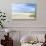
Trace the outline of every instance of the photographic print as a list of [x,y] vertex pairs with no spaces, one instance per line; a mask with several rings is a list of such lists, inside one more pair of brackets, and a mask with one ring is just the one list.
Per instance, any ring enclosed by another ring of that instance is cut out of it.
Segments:
[[22,3],[24,4],[12,4],[12,19],[35,19],[36,17],[36,4],[26,3]]

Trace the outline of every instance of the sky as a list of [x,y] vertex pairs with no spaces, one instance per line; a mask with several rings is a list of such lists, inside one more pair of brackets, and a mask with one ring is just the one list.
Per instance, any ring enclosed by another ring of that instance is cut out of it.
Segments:
[[13,4],[12,7],[12,12],[22,13],[26,13],[35,12],[36,8],[36,5],[34,4],[29,3],[31,4]]

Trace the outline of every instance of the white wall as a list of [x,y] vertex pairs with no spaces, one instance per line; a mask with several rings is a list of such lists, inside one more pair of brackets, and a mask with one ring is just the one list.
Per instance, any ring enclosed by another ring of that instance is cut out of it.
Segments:
[[[12,27],[46,27],[46,8],[45,3],[46,5],[46,0],[42,1],[44,0],[0,0],[0,10],[4,11],[4,13],[5,11],[7,16],[8,16],[9,21],[10,21],[12,22],[8,22],[7,25],[7,26]],[[9,20],[11,19],[11,11],[12,13],[11,8],[11,4],[14,3],[29,3],[27,2],[32,3],[36,3],[37,5],[37,15],[36,13],[37,17],[36,20],[13,20],[15,21],[11,20],[13,21]]]

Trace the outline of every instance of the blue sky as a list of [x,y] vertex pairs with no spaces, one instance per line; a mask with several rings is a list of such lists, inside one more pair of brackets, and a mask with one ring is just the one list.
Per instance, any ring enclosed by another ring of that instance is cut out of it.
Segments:
[[13,4],[12,7],[12,11],[15,12],[23,12],[27,13],[31,12],[35,12],[35,6],[36,8],[35,4]]

